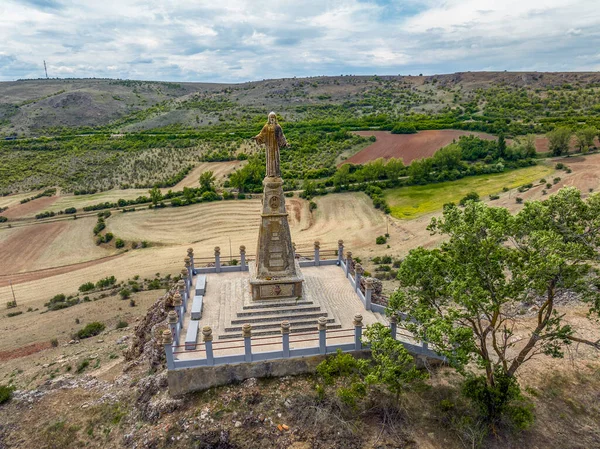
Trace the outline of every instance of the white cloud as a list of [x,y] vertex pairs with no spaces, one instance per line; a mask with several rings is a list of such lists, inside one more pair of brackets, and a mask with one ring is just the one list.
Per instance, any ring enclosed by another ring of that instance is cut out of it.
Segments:
[[43,59],[48,60],[50,76],[113,76],[154,79],[213,81],[236,81],[280,77],[349,73],[434,73],[485,69],[532,70],[597,69],[596,49],[600,47],[600,11],[595,0],[445,0],[372,2],[356,0],[306,1],[225,0],[215,1],[180,0],[176,2],[161,0],[104,0],[100,2],[83,2],[76,0],[3,0],[0,6],[0,80],[41,76]]

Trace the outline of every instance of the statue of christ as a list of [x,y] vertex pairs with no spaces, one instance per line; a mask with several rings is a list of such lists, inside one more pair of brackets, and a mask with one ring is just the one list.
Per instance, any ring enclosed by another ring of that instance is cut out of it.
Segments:
[[276,114],[274,112],[270,112],[268,116],[268,121],[264,126],[259,134],[252,138],[259,144],[264,144],[266,148],[266,177],[281,178],[280,161],[279,149],[288,145],[281,126],[277,122]]

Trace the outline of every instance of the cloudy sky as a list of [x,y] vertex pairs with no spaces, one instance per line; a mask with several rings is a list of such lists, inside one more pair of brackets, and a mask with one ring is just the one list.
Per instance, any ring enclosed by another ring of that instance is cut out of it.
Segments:
[[600,71],[600,6],[597,0],[321,0],[143,0],[0,0],[0,80],[43,77],[43,59],[47,61],[50,77],[100,77],[159,80],[232,82],[298,76],[353,74],[427,74],[485,70]]

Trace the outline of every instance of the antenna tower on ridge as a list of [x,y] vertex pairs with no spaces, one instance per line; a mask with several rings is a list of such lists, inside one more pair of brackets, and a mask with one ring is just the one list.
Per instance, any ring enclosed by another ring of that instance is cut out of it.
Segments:
[[44,66],[46,77],[47,80],[49,78],[48,75],[46,63],[45,59],[44,62]]

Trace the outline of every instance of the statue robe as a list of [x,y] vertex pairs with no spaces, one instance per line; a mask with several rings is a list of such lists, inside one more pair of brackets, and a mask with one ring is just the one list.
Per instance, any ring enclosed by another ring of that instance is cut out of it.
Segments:
[[266,123],[262,129],[259,135],[255,136],[255,139],[258,144],[264,144],[266,148],[266,176],[281,178],[280,161],[280,156],[279,149],[288,145],[280,125]]

